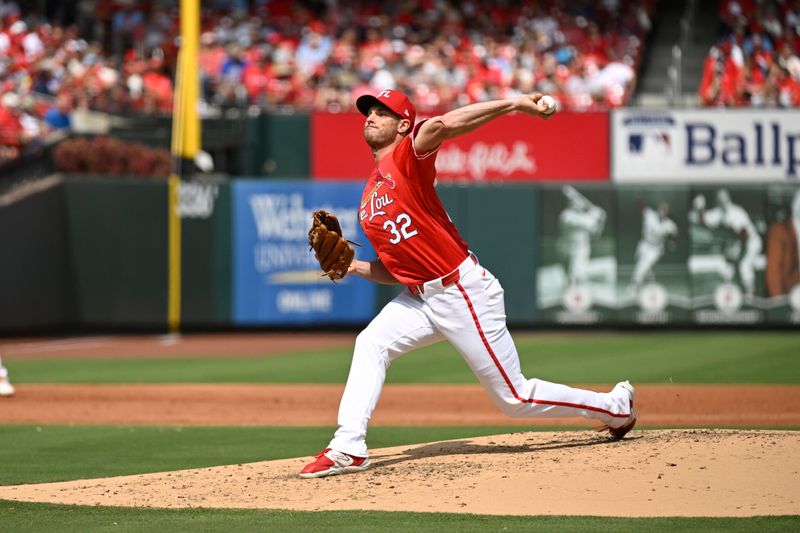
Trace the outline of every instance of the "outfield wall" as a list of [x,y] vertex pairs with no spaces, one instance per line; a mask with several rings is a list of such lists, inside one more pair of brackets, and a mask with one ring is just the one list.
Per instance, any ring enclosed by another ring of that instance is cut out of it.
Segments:
[[[792,325],[800,323],[800,110],[657,110],[623,109],[608,113],[561,113],[547,123],[516,113],[445,144],[437,156],[438,188],[446,208],[479,258],[504,283],[508,321],[519,326],[602,325],[702,326],[707,325]],[[341,216],[346,236],[363,244],[358,257],[375,258],[359,226],[361,186],[373,166],[359,133],[364,119],[359,113],[317,113],[247,116],[204,123],[204,144],[222,167],[260,176],[278,175],[288,179],[206,180],[182,184],[179,210],[182,220],[181,321],[184,328],[362,325],[401,289],[349,277],[336,284],[320,276],[305,239],[312,211],[323,207]],[[0,199],[0,332],[56,328],[115,329],[165,329],[168,286],[167,187],[163,180],[70,177],[50,179]],[[169,120],[143,119],[124,131],[130,139],[167,143]]]
[[[443,184],[438,187],[447,210],[483,264],[497,275],[505,287],[508,322],[522,326],[592,325],[790,325],[800,323],[800,278],[797,221],[800,217],[800,185],[774,183],[763,186],[731,184],[620,185],[606,182],[577,184],[530,183],[467,185]],[[340,214],[346,236],[363,244],[357,256],[368,259],[375,257],[357,222],[361,187],[357,181],[237,180],[183,184],[179,209],[182,217],[182,323],[186,328],[351,325],[364,325],[399,288],[379,287],[353,276],[335,284],[320,276],[306,234],[312,212],[322,207]],[[164,329],[166,321],[167,291],[167,191],[165,181],[121,179],[67,178],[0,205],[0,232],[4,254],[0,266],[0,329],[5,332],[66,327],[94,329]]]
[[47,179],[40,182],[26,193],[0,196],[0,328],[9,331],[32,328],[45,329],[54,325],[64,326],[73,322],[75,317],[75,296],[72,290],[72,275],[70,267],[70,253],[66,231],[64,189],[58,179]]

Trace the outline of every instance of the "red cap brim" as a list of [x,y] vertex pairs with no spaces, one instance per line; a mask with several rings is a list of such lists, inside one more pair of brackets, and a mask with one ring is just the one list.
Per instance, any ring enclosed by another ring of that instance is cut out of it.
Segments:
[[373,106],[378,105],[390,111],[399,117],[401,117],[400,113],[390,107],[384,102],[380,101],[377,97],[367,94],[359,97],[356,102],[356,107],[364,116],[368,116],[370,110]]

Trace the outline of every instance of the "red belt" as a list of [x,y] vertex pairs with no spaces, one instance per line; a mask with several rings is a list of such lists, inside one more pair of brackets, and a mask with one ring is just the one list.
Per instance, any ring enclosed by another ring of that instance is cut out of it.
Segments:
[[[445,287],[451,285],[459,281],[460,277],[460,273],[458,269],[457,269],[441,279],[442,287]],[[424,284],[420,284],[416,285],[412,285],[408,286],[409,290],[415,295],[419,295],[424,293]]]
[[[452,272],[441,278],[441,283],[443,287],[449,286],[459,281],[460,279],[460,275],[459,266]],[[424,284],[419,284],[415,285],[409,285],[408,287],[411,293],[416,295],[420,295],[424,293]],[[477,259],[474,254],[470,253],[470,257],[476,265],[477,263]]]

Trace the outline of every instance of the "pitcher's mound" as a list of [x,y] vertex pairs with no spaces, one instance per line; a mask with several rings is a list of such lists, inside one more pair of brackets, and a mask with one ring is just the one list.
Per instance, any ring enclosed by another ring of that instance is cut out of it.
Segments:
[[296,474],[311,457],[172,472],[45,484],[0,487],[0,499],[91,505],[162,507],[262,508],[304,510],[367,510],[445,512],[511,515],[679,516],[739,516],[800,514],[800,431],[665,430],[661,431],[634,431],[623,441],[611,441],[604,435],[588,432],[531,432],[372,450],[373,467],[366,472],[308,480],[299,479]]

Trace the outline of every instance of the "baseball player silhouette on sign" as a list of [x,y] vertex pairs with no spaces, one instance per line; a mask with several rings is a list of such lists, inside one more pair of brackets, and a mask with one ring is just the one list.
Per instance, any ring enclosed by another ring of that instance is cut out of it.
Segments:
[[311,478],[364,470],[370,465],[366,441],[367,426],[380,395],[390,362],[411,350],[447,339],[460,353],[498,408],[512,417],[562,417],[581,416],[600,421],[619,439],[634,426],[633,387],[624,381],[605,394],[523,377],[516,348],[506,325],[503,292],[500,282],[473,255],[449,218],[434,188],[436,153],[443,141],[472,131],[491,120],[515,111],[542,118],[551,118],[541,94],[472,104],[415,124],[416,113],[412,102],[401,92],[386,90],[375,96],[365,95],[356,100],[359,111],[366,116],[363,133],[377,163],[366,183],[359,210],[359,221],[379,258],[369,262],[353,260],[348,272],[381,284],[403,284],[408,288],[386,305],[357,338],[350,371],[339,409],[337,430],[328,447],[300,471],[300,477]]
[[[690,221],[704,225],[711,228],[722,228],[730,230],[731,236],[725,251],[726,259],[738,265],[738,271],[742,286],[745,292],[745,297],[751,300],[755,293],[756,275],[756,268],[760,261],[759,257],[762,250],[762,240],[756,227],[745,209],[732,201],[730,194],[726,189],[719,189],[716,194],[717,206],[709,209],[705,208],[705,196],[697,195],[693,201],[693,208],[689,215]],[[725,278],[729,279],[733,277],[733,272],[727,272]]]
[[562,239],[560,243],[567,258],[567,278],[570,286],[585,284],[588,277],[591,254],[592,239],[603,233],[607,217],[605,210],[595,205],[584,196],[571,186],[564,186],[562,190],[568,201],[566,208],[559,214],[559,223]]
[[635,254],[636,262],[632,276],[631,287],[635,290],[640,289],[648,275],[651,275],[654,266],[664,254],[666,242],[670,239],[677,239],[678,229],[674,221],[668,217],[670,208],[667,202],[662,201],[658,205],[657,210],[645,205],[641,205],[642,215],[642,229],[641,238],[637,246]]

